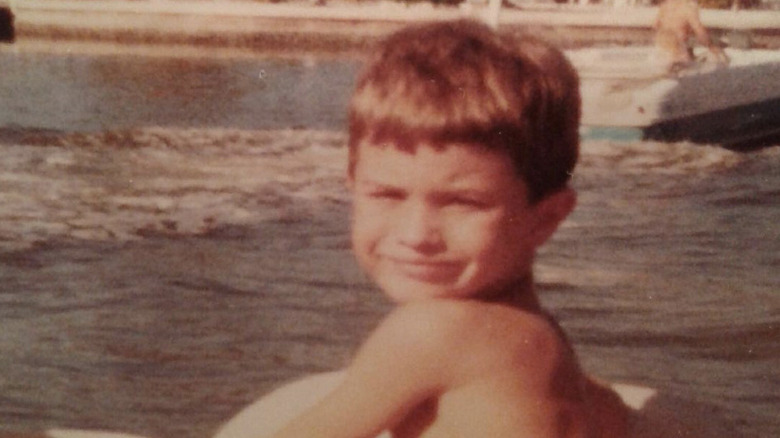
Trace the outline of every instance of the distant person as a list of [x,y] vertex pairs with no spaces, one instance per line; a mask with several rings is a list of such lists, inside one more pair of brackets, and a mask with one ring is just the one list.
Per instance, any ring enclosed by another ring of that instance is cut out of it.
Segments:
[[[350,105],[348,184],[353,196],[352,247],[361,268],[397,306],[360,348],[338,385],[326,398],[290,422],[274,437],[373,437],[388,429],[396,437],[419,437],[561,438],[565,437],[622,438],[627,434],[629,412],[616,393],[585,375],[570,344],[554,319],[540,307],[531,273],[536,250],[548,240],[575,206],[576,196],[569,182],[578,157],[580,107],[579,82],[575,70],[559,50],[529,37],[516,40],[500,36],[485,26],[469,20],[420,25],[402,30],[385,41],[359,79]],[[266,436],[267,430],[252,429],[250,416],[247,436]],[[278,399],[279,410],[290,401]]]
[[700,21],[698,3],[694,0],[662,0],[654,26],[656,31],[655,43],[663,62],[670,71],[680,70],[693,65],[695,59],[693,55],[693,47],[690,40],[694,36],[699,43],[708,48],[717,63],[722,64],[729,64],[729,59],[720,46],[712,40],[707,30]]

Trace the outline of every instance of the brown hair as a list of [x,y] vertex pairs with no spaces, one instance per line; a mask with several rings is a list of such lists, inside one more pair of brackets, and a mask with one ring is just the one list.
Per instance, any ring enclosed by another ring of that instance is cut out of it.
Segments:
[[558,49],[530,37],[515,39],[500,36],[486,26],[473,21],[462,20],[426,24],[405,28],[386,39],[360,76],[350,104],[349,121],[349,171],[351,176],[357,161],[358,145],[365,143],[376,145],[391,145],[410,152],[421,143],[438,148],[454,143],[471,145],[504,151],[511,157],[519,175],[528,186],[530,200],[534,202],[566,186],[578,158],[580,105],[579,80],[573,67]]

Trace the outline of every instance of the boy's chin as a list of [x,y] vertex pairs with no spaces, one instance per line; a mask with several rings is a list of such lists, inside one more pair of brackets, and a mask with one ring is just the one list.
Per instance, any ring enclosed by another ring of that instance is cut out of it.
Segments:
[[390,300],[398,304],[404,304],[431,299],[450,299],[467,298],[471,295],[467,291],[460,290],[453,284],[445,284],[421,282],[410,279],[381,279],[376,282]]

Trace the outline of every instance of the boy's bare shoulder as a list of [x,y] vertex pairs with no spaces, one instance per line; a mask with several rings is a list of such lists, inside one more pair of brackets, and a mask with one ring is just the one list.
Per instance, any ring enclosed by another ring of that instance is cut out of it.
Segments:
[[505,335],[503,340],[495,341],[511,341],[519,338],[523,340],[525,345],[531,346],[530,341],[559,341],[559,332],[547,316],[526,311],[506,305],[470,300],[426,300],[419,302],[400,306],[387,317],[389,327],[397,324],[415,331],[425,333],[427,337],[432,334],[443,335],[455,335],[462,343],[465,337],[478,336],[488,334],[500,334]]
[[[570,424],[577,429],[584,426],[584,407],[580,403],[581,376],[576,362],[559,331],[547,317],[508,306],[468,300],[432,300],[399,307],[393,312],[375,332],[393,339],[391,351],[383,351],[382,357],[396,358],[394,367],[412,370],[407,373],[392,371],[395,376],[410,374],[423,377],[415,380],[413,385],[434,389],[428,396],[442,396],[446,401],[435,422],[430,425],[431,436],[449,436],[446,431],[459,430],[469,431],[490,430],[485,436],[517,436],[518,428],[529,427],[536,432],[523,436],[545,436],[557,424]],[[421,424],[417,415],[411,415],[400,425],[403,430],[408,426],[415,430]],[[479,436],[474,433],[464,432],[463,436]]]
[[434,351],[436,355],[447,357],[465,367],[472,363],[482,373],[492,367],[527,368],[536,372],[553,369],[556,362],[567,359],[569,349],[557,328],[544,316],[503,305],[469,300],[431,300],[402,306],[392,312],[377,331],[385,331],[384,336],[396,339],[402,349]]

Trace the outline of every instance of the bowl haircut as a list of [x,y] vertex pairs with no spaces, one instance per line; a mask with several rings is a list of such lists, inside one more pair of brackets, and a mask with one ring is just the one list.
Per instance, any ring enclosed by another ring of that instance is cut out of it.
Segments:
[[412,154],[419,145],[441,148],[455,144],[501,151],[510,156],[519,177],[527,184],[530,202],[536,202],[567,185],[578,159],[581,104],[578,74],[561,51],[551,45],[529,36],[515,38],[498,34],[483,24],[468,20],[429,23],[405,28],[389,36],[378,48],[358,79],[349,110],[349,174],[353,175],[358,156],[358,146],[367,144],[380,147],[392,146]]

